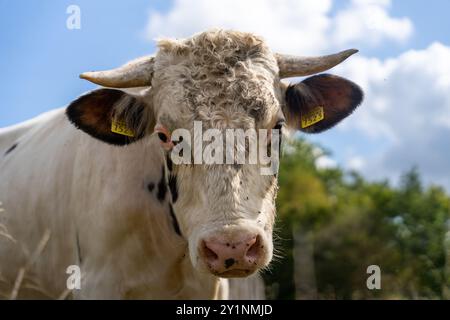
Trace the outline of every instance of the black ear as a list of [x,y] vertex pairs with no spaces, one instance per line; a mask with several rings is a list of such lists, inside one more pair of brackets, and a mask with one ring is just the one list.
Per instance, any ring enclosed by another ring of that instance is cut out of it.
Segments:
[[331,128],[353,112],[363,99],[363,92],[359,86],[349,80],[336,76],[327,74],[323,74],[308,78],[302,82],[288,87],[286,91],[286,103],[284,112],[288,125],[307,133],[318,133]]
[[120,90],[106,89],[98,89],[80,97],[71,103],[66,110],[66,114],[70,121],[78,128],[95,138],[110,144],[119,145],[124,145],[132,143],[140,139],[145,135],[144,124],[145,104],[136,98]]

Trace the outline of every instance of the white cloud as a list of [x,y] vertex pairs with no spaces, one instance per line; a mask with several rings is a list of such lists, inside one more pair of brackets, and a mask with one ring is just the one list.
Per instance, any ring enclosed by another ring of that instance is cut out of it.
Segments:
[[361,171],[365,166],[366,161],[365,161],[363,157],[359,156],[353,156],[348,160],[347,167],[348,168],[352,170]]
[[[445,185],[450,189],[450,104],[450,84],[448,80],[450,72],[450,48],[440,43],[435,43],[423,50],[410,50],[396,58],[384,61],[359,57],[351,60],[337,68],[336,72],[349,78],[360,84],[363,88],[366,96],[365,103],[361,110],[348,119],[340,129],[346,130],[388,143],[385,152],[373,158],[361,157],[365,163],[363,170],[368,175],[374,177],[391,177],[416,165],[425,175],[428,182],[433,181]],[[349,158],[349,165],[353,161]]]
[[379,44],[385,39],[389,39],[401,42],[405,41],[413,34],[413,23],[407,18],[394,18],[388,15],[388,11],[391,5],[391,0],[352,0],[350,5],[345,9],[339,12],[333,20],[333,30],[332,39],[336,45],[343,45],[358,42],[364,40],[373,46]]
[[319,169],[337,168],[337,163],[335,160],[328,156],[323,155],[316,159],[315,164],[315,166]]
[[172,9],[166,13],[151,11],[146,34],[152,39],[163,36],[176,37],[184,37],[211,28],[219,28],[236,29],[257,33],[265,38],[273,50],[294,54],[316,54],[330,49],[335,46],[344,46],[357,42],[361,43],[376,44],[386,38],[398,41],[407,39],[412,33],[412,23],[406,18],[392,18],[388,12],[391,1],[383,0],[353,0],[348,7],[338,12],[335,17],[331,17],[332,0],[233,0],[222,1],[206,0],[176,0]]
[[315,158],[316,158],[315,163],[316,168],[321,169],[336,168],[338,164],[337,163],[336,161],[329,156],[327,154],[321,147],[314,147],[312,151],[313,154]]

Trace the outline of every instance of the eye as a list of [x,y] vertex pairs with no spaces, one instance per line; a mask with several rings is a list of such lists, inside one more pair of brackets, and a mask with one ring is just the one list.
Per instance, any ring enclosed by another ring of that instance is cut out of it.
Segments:
[[158,132],[157,134],[160,140],[164,143],[168,142],[169,138],[166,134],[162,132]]
[[154,130],[158,137],[161,142],[162,147],[166,150],[170,150],[172,149],[174,145],[171,140],[171,135],[168,129],[162,125],[161,124],[157,124],[159,125],[156,125]]
[[[280,157],[282,153],[282,130],[285,125],[285,120],[283,119],[280,120],[279,119],[274,127],[273,127],[271,131],[275,130],[277,131],[279,135],[278,139],[278,156]],[[268,155],[271,156],[271,153],[272,135],[269,136],[268,151]]]
[[275,126],[272,128],[276,130],[280,130],[281,131],[285,124],[285,121],[283,120],[279,120]]

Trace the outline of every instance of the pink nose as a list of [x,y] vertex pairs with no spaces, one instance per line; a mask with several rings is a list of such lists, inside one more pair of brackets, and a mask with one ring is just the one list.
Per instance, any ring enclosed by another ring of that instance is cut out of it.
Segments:
[[237,239],[235,238],[228,241],[223,239],[218,239],[214,237],[203,240],[202,247],[202,256],[210,271],[214,274],[225,277],[241,277],[246,276],[255,271],[263,248],[260,236],[252,235],[253,236],[245,235]]

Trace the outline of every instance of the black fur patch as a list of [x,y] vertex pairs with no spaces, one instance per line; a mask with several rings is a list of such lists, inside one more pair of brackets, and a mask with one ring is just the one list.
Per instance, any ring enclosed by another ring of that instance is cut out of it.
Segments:
[[160,202],[163,202],[165,199],[167,191],[167,186],[165,180],[165,172],[164,167],[163,165],[162,172],[162,173],[160,181],[158,182],[157,189],[157,197]]
[[150,183],[148,183],[147,188],[149,192],[152,192],[154,190],[155,186],[156,185],[152,182]]
[[178,198],[178,194],[177,179],[175,175],[171,174],[170,173],[168,183],[172,196],[172,200],[174,204],[176,202]]
[[77,251],[79,260],[79,264],[81,264],[83,260],[82,261],[81,251],[79,238],[78,231],[76,234],[76,239]]
[[70,121],[79,129],[98,139],[110,144],[117,145],[126,145],[134,142],[143,137],[143,133],[134,137],[130,137],[112,132],[111,125],[114,114],[114,105],[123,99],[128,99],[127,102],[130,108],[136,108],[134,119],[127,126],[133,129],[141,119],[144,108],[143,104],[135,98],[119,90],[107,89],[98,89],[82,96],[71,103],[66,110],[66,114]]
[[173,163],[170,157],[170,156],[169,152],[166,157],[167,169],[168,167],[169,172],[173,170]]
[[169,205],[170,214],[172,218],[172,221],[175,232],[180,236],[182,236],[181,230],[180,229],[179,224],[173,209],[172,205]]
[[13,144],[9,149],[5,150],[7,151],[3,154],[6,155],[13,151],[18,145],[18,143]]

